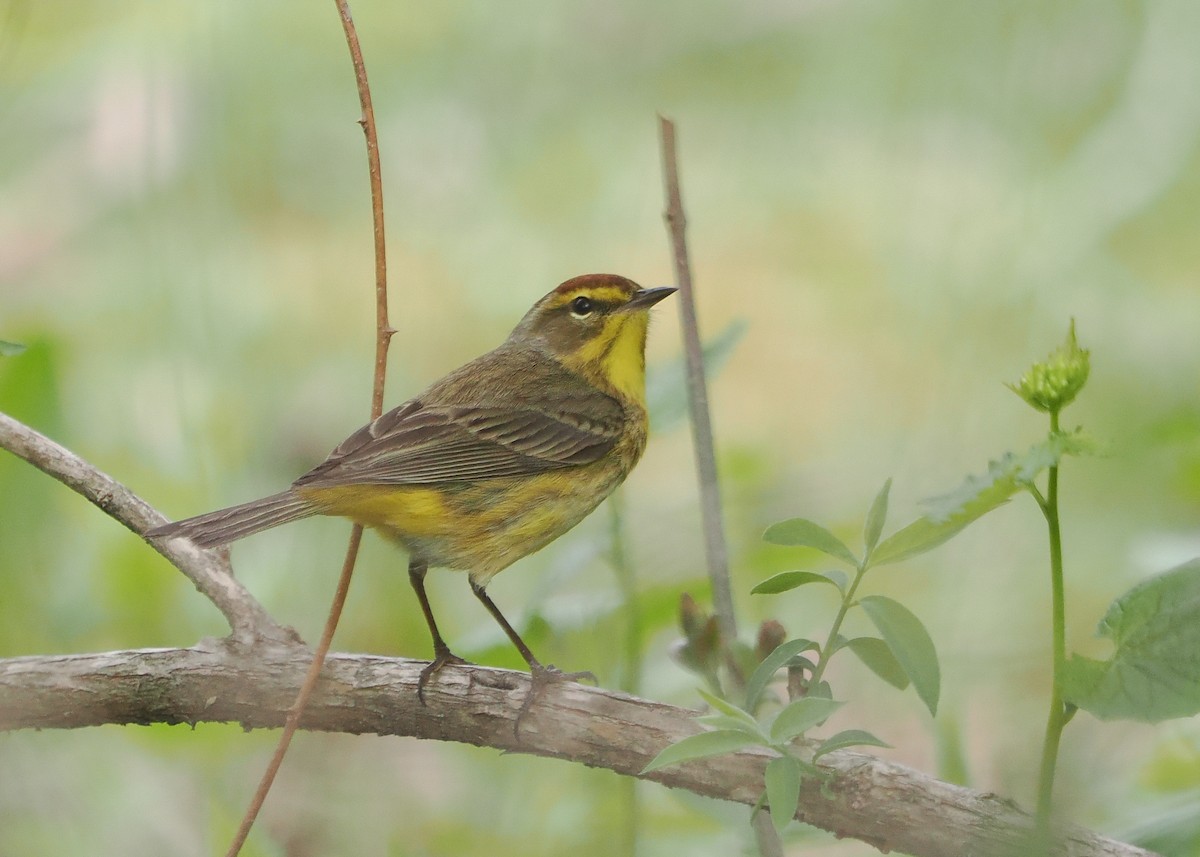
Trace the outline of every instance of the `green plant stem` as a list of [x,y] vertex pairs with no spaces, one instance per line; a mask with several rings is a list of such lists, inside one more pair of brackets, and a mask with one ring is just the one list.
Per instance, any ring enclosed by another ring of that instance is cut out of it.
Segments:
[[855,577],[846,591],[827,638],[821,649],[818,661],[808,686],[813,689],[818,685],[822,678],[832,653],[832,649],[836,640],[845,617],[853,603],[854,596],[867,568],[868,560],[864,559],[863,563],[856,569]]
[[[1052,597],[1053,667],[1051,701],[1042,753],[1038,786],[1036,817],[1037,830],[1042,843],[1048,848],[1051,802],[1056,766],[1062,731],[1069,718],[1063,701],[1062,686],[1065,661],[1065,606],[1061,536],[1058,506],[1058,465],[1049,468],[1045,501],[1040,503],[1048,525]],[[1051,433],[1059,432],[1058,412],[1051,412]]]

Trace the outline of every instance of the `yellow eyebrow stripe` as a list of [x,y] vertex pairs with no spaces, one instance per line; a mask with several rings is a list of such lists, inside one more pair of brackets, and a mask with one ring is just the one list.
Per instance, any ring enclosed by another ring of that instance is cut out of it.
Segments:
[[601,287],[589,286],[579,288],[559,295],[553,303],[556,307],[566,305],[579,296],[585,296],[599,303],[619,305],[629,301],[629,292],[616,287]]

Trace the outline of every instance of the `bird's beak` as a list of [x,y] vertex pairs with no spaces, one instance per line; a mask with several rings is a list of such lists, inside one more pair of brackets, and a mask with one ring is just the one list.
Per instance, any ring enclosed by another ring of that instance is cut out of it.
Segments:
[[655,288],[644,288],[637,291],[629,301],[621,308],[626,310],[647,309],[678,290],[674,287],[657,287]]

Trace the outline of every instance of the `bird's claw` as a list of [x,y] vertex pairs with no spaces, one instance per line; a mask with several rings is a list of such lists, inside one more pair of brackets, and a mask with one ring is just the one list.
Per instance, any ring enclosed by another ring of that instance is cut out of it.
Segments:
[[533,684],[544,686],[556,683],[571,681],[578,682],[586,681],[592,684],[599,684],[596,676],[591,671],[565,672],[552,665],[539,665],[531,669],[531,679]]
[[591,671],[565,672],[552,665],[531,664],[530,685],[514,723],[514,735],[519,738],[520,724],[542,691],[548,686],[568,682],[581,682],[585,681],[595,684],[599,684],[596,677]]
[[436,651],[434,659],[420,672],[417,686],[418,698],[422,705],[426,704],[424,696],[424,689],[429,680],[433,678],[444,667],[448,665],[470,665],[469,662],[454,654],[447,648]]

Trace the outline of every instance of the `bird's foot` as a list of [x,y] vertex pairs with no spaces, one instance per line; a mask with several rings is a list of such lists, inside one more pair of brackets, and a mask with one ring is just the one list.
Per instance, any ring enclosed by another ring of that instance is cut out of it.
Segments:
[[519,731],[522,720],[530,710],[537,698],[546,687],[566,682],[581,682],[586,681],[592,684],[599,684],[596,677],[591,671],[565,672],[552,665],[544,665],[535,662],[530,665],[531,669],[531,675],[530,686],[514,723],[514,733],[519,739]]
[[531,668],[531,679],[534,686],[547,686],[552,684],[571,681],[578,682],[585,681],[594,685],[599,683],[596,677],[591,671],[565,672],[552,665],[544,665],[538,664]]
[[420,673],[417,686],[418,698],[422,705],[425,705],[424,689],[429,680],[433,678],[444,667],[448,665],[471,665],[469,662],[454,654],[448,648],[444,647],[435,650],[435,657]]

